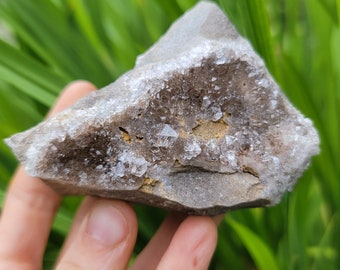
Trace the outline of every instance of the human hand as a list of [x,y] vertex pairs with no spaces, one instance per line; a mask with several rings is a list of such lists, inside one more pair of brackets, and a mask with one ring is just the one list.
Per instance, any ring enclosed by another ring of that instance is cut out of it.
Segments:
[[[56,269],[126,269],[134,247],[138,230],[137,219],[132,207],[127,202],[97,198],[87,196],[83,201],[76,214],[73,224],[56,263]],[[22,167],[19,167],[12,180],[8,189],[3,210],[0,219],[0,269],[41,269],[43,256],[52,223],[61,201],[61,197],[41,181],[26,174]],[[217,238],[217,225],[223,217],[209,217],[195,216],[187,217],[177,214],[170,214],[163,222],[156,233],[134,262],[130,269],[207,269],[216,246]],[[66,87],[49,115],[54,114],[66,108],[78,99],[95,90],[92,84],[82,81],[76,81]]]

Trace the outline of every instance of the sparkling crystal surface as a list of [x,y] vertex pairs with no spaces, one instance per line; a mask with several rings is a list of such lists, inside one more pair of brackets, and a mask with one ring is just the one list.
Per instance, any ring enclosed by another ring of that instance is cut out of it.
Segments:
[[233,208],[262,206],[276,204],[286,191],[290,191],[310,162],[312,156],[319,152],[319,137],[310,120],[306,118],[291,105],[268,72],[262,60],[254,51],[248,41],[241,37],[220,9],[214,3],[200,2],[171,26],[167,33],[145,53],[138,57],[135,68],[122,76],[112,84],[84,98],[71,107],[31,129],[13,136],[6,141],[30,175],[39,177],[63,195],[86,194],[127,200],[190,213],[214,215]]

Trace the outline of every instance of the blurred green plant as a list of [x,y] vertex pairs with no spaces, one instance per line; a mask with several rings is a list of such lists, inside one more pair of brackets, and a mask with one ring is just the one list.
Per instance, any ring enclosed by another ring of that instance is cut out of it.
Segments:
[[[292,193],[286,195],[280,204],[272,208],[241,210],[229,213],[219,227],[219,241],[210,269],[339,269],[340,228],[340,83],[340,0],[221,0],[216,2],[221,6],[240,32],[249,39],[289,98],[304,114],[312,119],[320,132],[322,153],[313,160],[313,164],[301,179]],[[86,79],[101,87],[114,80],[124,72],[133,67],[136,56],[144,51],[160,37],[174,20],[198,1],[194,0],[103,0],[99,1],[83,0],[1,0],[0,7],[0,139],[32,126],[40,121],[63,87],[69,82],[76,79]],[[80,198],[65,198],[52,229],[45,255],[44,269],[51,268],[69,228]],[[136,209],[139,220],[139,234],[134,254],[138,253],[148,241],[165,215],[165,211],[137,205]],[[0,145],[0,207],[3,201],[7,184],[17,164],[13,156],[1,140]]]

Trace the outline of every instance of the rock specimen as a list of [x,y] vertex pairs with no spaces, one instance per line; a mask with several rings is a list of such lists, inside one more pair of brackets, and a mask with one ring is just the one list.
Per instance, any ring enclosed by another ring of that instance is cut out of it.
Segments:
[[17,134],[6,140],[30,175],[39,177],[62,194],[88,194],[131,201],[189,213],[214,215],[233,208],[263,206],[277,203],[285,191],[290,190],[308,165],[312,156],[318,153],[319,139],[311,121],[305,118],[290,104],[266,69],[263,62],[246,40],[239,35],[220,9],[213,3],[202,2],[180,18],[157,43],[137,59],[136,66],[113,83],[101,90],[87,96],[68,109],[27,131]]

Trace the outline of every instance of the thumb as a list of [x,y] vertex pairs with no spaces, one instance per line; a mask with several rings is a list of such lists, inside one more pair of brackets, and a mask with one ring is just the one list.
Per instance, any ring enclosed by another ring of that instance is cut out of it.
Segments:
[[57,269],[125,269],[129,261],[135,242],[138,228],[136,216],[131,206],[126,203],[121,201],[109,200],[89,197],[85,199],[78,212],[56,268]]

